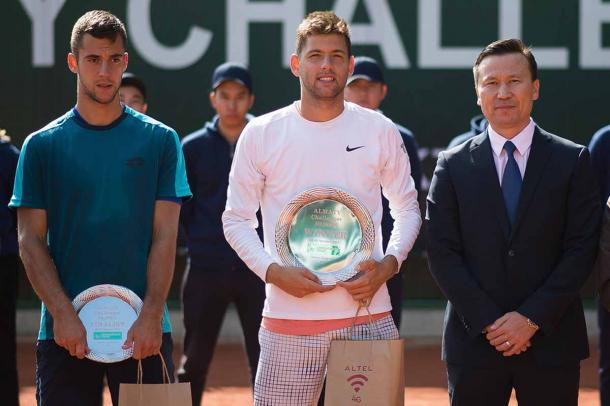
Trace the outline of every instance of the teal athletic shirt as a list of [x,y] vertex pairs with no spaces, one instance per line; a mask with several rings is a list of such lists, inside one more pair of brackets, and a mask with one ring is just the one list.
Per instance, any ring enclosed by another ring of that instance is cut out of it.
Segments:
[[[88,125],[74,109],[27,137],[23,145],[18,165],[13,195],[9,207],[46,209],[48,229],[48,246],[62,285],[70,300],[87,288],[100,284],[114,284],[128,287],[144,300],[146,285],[147,263],[151,244],[154,206],[156,201],[189,198],[191,194],[186,175],[184,159],[177,134],[174,130],[155,120],[125,106],[123,115],[110,125],[101,127]],[[52,317],[43,304],[39,340],[53,339]],[[163,333],[172,331],[166,306],[162,323]]]

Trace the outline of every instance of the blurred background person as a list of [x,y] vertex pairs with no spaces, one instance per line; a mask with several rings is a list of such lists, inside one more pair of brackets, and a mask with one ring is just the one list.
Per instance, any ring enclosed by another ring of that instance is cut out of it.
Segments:
[[470,128],[468,131],[458,135],[453,138],[449,143],[447,149],[451,148],[458,145],[475,136],[485,131],[487,127],[488,123],[486,118],[482,114],[478,114],[473,117],[470,121]]
[[185,137],[182,143],[185,157],[188,180],[194,197],[182,207],[181,223],[189,253],[189,264],[184,276],[182,300],[185,326],[184,351],[178,375],[179,381],[191,383],[193,405],[200,404],[209,367],[223,319],[230,303],[235,303],[244,334],[246,350],[253,384],[256,373],[260,349],[258,341],[258,335],[265,295],[264,283],[246,266],[229,245],[224,236],[221,219],[227,197],[228,180],[236,144],[243,129],[251,118],[248,113],[254,102],[251,74],[245,66],[228,62],[217,67],[213,74],[209,99],[217,114],[199,130]]
[[[593,136],[589,145],[591,156],[592,165],[597,177],[601,201],[605,208],[607,200],[610,196],[610,124],[597,131]],[[601,406],[610,406],[610,314],[600,301],[598,305],[599,343],[599,378]]]
[[143,114],[146,114],[148,108],[146,87],[142,79],[132,73],[125,72],[122,76],[119,92],[121,102],[131,108]]
[[[355,62],[353,74],[349,77],[345,91],[345,99],[366,108],[382,112],[379,108],[388,91],[388,87],[384,79],[383,73],[376,59],[364,56],[357,56]],[[415,187],[419,194],[421,190],[421,165],[418,153],[418,146],[412,132],[407,128],[395,123],[399,131],[408,155],[411,168],[411,175],[415,183]],[[387,281],[387,285],[391,300],[392,308],[392,316],[397,327],[400,331],[404,271],[401,271]],[[392,229],[393,221],[390,215],[389,204],[388,200],[382,195],[383,212],[382,223],[383,248],[386,249]]]
[[19,154],[19,150],[11,144],[11,140],[4,129],[0,129],[0,395],[3,405],[9,406],[18,405],[18,380],[16,362],[16,331],[15,318],[17,291],[17,281],[20,262],[18,250],[16,226],[16,214],[7,207],[12,195],[15,175]]

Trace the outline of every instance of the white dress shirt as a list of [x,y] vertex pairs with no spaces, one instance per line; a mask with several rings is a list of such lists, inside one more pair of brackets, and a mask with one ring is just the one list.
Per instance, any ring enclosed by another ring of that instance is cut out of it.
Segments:
[[501,185],[504,172],[508,159],[507,153],[504,149],[504,145],[507,141],[511,141],[516,147],[513,155],[518,165],[521,175],[522,180],[525,173],[528,158],[530,153],[533,136],[535,129],[535,122],[530,118],[529,124],[519,133],[516,136],[509,140],[498,134],[489,124],[488,132],[493,152],[493,156],[500,185]]

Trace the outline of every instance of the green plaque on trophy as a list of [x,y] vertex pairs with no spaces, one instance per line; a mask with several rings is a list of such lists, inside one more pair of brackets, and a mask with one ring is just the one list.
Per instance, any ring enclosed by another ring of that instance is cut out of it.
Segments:
[[361,227],[354,213],[343,204],[334,200],[325,199],[306,204],[297,212],[292,221],[288,236],[289,247],[294,256],[307,268],[313,271],[326,273],[333,272],[346,266],[350,263],[360,248],[362,237]]
[[276,247],[283,265],[305,267],[317,275],[323,285],[332,285],[350,278],[357,273],[355,269],[358,263],[371,257],[375,239],[374,227],[370,215],[364,206],[352,195],[340,189],[329,187],[318,187],[304,191],[293,199],[281,212],[276,225]]

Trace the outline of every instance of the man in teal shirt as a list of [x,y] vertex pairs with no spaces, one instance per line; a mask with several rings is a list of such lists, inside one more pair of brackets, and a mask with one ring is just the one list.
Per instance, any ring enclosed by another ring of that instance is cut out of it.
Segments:
[[[28,137],[23,145],[10,206],[17,208],[21,257],[30,281],[43,303],[41,324],[37,349],[37,399],[43,405],[99,404],[104,375],[108,381],[114,405],[118,404],[118,387],[121,382],[135,382],[137,360],[143,360],[145,382],[162,382],[159,357],[144,359],[162,353],[173,376],[171,332],[165,301],[172,280],[178,220],[181,200],[190,196],[179,139],[174,130],[121,104],[118,93],[122,75],[127,66],[126,35],[123,22],[106,11],[91,11],[82,16],[73,27],[68,66],[77,76],[77,102],[75,108]],[[103,364],[83,359],[88,352],[85,329],[70,303],[78,293],[92,286],[105,283],[126,286],[143,299],[141,312],[128,333],[123,348],[133,347],[133,359],[113,364]]]

